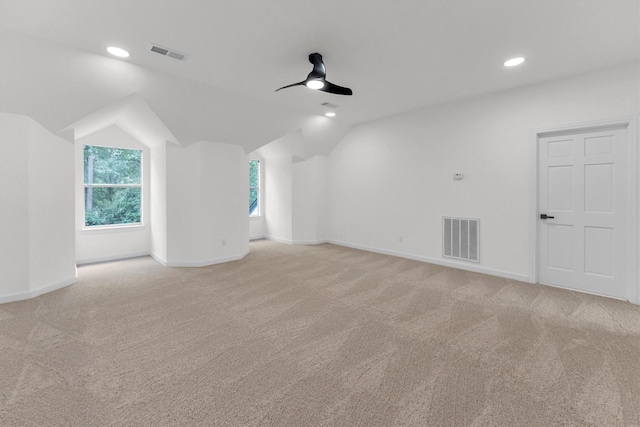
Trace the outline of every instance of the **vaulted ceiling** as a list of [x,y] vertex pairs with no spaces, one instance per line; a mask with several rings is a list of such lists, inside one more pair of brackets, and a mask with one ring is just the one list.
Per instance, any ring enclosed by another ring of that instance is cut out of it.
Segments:
[[[247,152],[292,132],[301,132],[308,155],[328,153],[353,125],[404,112],[634,61],[640,57],[639,1],[635,0],[455,0],[346,0],[274,0],[133,0],[0,0],[0,110],[30,115],[55,132],[129,96],[137,93],[182,145],[201,140],[241,144]],[[312,68],[306,57],[314,51],[323,54],[329,81],[354,89],[354,96],[340,96],[298,87],[274,92],[278,87],[303,80]],[[185,61],[177,61],[149,51],[151,42],[189,54]],[[131,51],[128,59],[116,59],[104,51],[111,44]],[[528,60],[520,67],[506,68],[501,64],[512,56],[525,56]],[[323,101],[338,105],[336,118],[326,118]]]

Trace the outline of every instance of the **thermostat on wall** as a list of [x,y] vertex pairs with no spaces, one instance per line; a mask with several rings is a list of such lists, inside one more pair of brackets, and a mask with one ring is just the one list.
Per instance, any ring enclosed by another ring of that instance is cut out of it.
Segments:
[[453,178],[455,180],[462,180],[464,178],[464,174],[462,173],[454,173]]

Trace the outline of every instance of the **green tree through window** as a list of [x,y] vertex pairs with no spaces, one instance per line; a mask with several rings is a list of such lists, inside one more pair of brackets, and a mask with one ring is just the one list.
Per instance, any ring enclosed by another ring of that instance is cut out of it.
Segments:
[[259,205],[260,168],[260,162],[256,160],[250,160],[249,165],[249,216],[260,216]]
[[84,150],[84,178],[85,200],[85,226],[96,226],[126,224],[141,224],[141,191],[142,187],[141,178],[142,152],[137,150],[105,147],[85,145]]

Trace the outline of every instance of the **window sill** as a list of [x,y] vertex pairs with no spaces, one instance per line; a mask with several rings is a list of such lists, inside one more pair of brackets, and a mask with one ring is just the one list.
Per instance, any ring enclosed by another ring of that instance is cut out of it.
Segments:
[[248,218],[253,219],[260,219],[263,217],[260,215],[250,215],[250,217]]
[[134,224],[130,225],[115,225],[99,226],[83,227],[80,231],[84,234],[104,234],[115,233],[130,232],[143,231],[146,227],[141,224]]

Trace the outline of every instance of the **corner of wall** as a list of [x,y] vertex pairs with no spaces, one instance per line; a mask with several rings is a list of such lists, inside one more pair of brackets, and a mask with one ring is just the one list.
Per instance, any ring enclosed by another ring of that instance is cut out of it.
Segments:
[[75,257],[73,190],[73,145],[53,134],[31,118],[19,115],[0,113],[0,232],[2,236],[0,243],[0,281],[3,285],[0,291],[0,302],[14,301],[33,297],[75,283],[77,276]]

